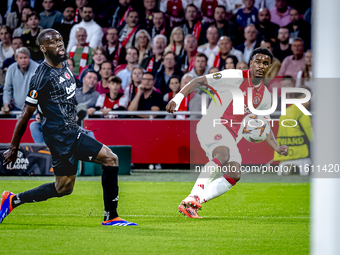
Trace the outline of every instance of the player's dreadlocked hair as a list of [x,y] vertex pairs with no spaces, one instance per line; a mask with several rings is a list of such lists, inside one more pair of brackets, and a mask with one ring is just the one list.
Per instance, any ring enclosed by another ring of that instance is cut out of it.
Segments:
[[271,51],[266,48],[262,47],[257,47],[259,48],[254,49],[251,54],[250,59],[251,60],[253,59],[253,55],[254,56],[257,54],[263,54],[269,56],[271,59],[271,64],[273,61],[273,55]]
[[52,32],[55,32],[60,33],[54,29],[52,29],[48,28],[50,29],[45,29],[39,33],[38,37],[37,38],[38,44],[41,45],[42,45],[45,39],[45,35]]

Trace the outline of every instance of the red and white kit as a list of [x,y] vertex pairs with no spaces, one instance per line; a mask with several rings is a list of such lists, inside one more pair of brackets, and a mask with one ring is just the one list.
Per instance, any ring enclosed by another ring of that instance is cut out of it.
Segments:
[[[230,150],[230,158],[229,162],[237,162],[241,165],[242,159],[237,144],[239,140],[238,138],[238,134],[241,124],[240,124],[245,116],[251,113],[248,107],[248,88],[252,88],[252,100],[254,108],[260,110],[270,109],[271,105],[271,95],[265,86],[262,82],[256,86],[251,82],[250,70],[241,70],[229,69],[217,73],[206,75],[208,84],[217,91],[222,101],[222,106],[220,103],[217,95],[214,96],[217,103],[217,105],[212,101],[207,110],[207,114],[202,117],[197,126],[196,132],[202,148],[204,149],[209,160],[212,160],[212,153],[215,148],[221,146],[227,146]],[[233,115],[233,98],[228,86],[234,86],[239,88],[243,92],[244,102],[244,114],[240,115]],[[225,120],[229,121],[225,124],[215,124],[218,123],[225,123]]]

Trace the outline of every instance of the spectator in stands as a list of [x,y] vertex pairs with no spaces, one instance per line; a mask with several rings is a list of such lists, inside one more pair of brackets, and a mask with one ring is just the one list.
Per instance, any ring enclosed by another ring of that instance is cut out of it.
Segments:
[[205,54],[201,53],[197,53],[195,57],[194,64],[194,68],[189,72],[188,73],[194,78],[208,74],[209,67],[208,69],[207,64],[207,60],[208,60]]
[[198,18],[198,11],[197,7],[193,4],[188,4],[185,10],[185,22],[182,26],[183,31],[185,36],[189,34],[193,34],[196,38],[198,41],[200,46],[203,42],[203,38],[201,35],[202,24]]
[[153,12],[157,11],[156,10],[156,4],[157,6],[156,0],[143,0],[143,2],[145,10],[145,15],[143,19],[142,18],[143,27],[148,31],[150,31],[152,29],[153,25]]
[[128,12],[132,10],[131,4],[131,0],[118,0],[118,5],[115,6],[109,10],[104,19],[105,19],[108,26],[111,27],[118,28],[125,25]]
[[40,16],[35,12],[34,12],[28,16],[28,19],[27,24],[29,25],[30,29],[23,32],[21,38],[25,47],[27,47],[31,54],[31,57],[33,60],[38,62],[43,60],[44,56],[40,49],[37,39],[38,35],[42,29],[39,28]]
[[107,43],[104,47],[107,53],[107,59],[113,63],[114,67],[117,67],[118,65],[125,64],[126,62],[125,58],[126,54],[126,50],[124,46],[123,48],[119,41],[119,32],[117,28],[109,28],[107,31],[106,40],[107,38]]
[[119,40],[122,46],[126,48],[128,48],[134,45],[135,44],[136,36],[136,32],[137,34],[139,27],[140,29],[139,19],[139,15],[137,11],[131,10],[130,10],[127,15],[126,19],[126,23],[122,28],[120,31],[119,36]]
[[208,74],[210,74],[215,73],[220,71],[218,67],[211,67],[208,72]]
[[90,43],[89,44],[89,47],[94,48],[98,46],[102,46],[101,41],[103,36],[103,32],[101,28],[93,19],[94,15],[92,6],[86,5],[82,8],[81,13],[81,15],[83,20],[78,24],[74,25],[71,30],[69,38],[69,42],[67,48],[67,52],[70,52],[72,48],[73,47],[77,44],[76,33],[79,27],[86,29],[87,38],[86,42]]
[[128,86],[130,77],[131,77],[131,72],[133,67],[138,66],[138,58],[139,54],[138,49],[135,48],[135,47],[131,47],[127,49],[126,59],[127,63],[127,65],[125,69],[119,72],[115,75],[122,79],[122,88],[123,90]]
[[293,8],[291,8],[289,14],[290,12],[290,17],[291,23],[287,25],[288,30],[289,29],[290,36],[290,40],[292,43],[293,39],[300,38],[304,40],[305,50],[309,49],[310,48],[311,36],[311,27],[309,23],[301,18],[299,13],[297,9]]
[[154,38],[156,35],[161,34],[166,36],[168,42],[170,38],[171,29],[167,26],[166,22],[165,15],[163,12],[159,11],[155,11],[154,13],[153,11],[153,22],[154,26],[152,28],[150,32],[151,37]]
[[71,48],[69,53],[69,57],[74,59],[75,66],[75,70],[74,72],[77,77],[85,67],[90,63],[92,54],[92,49],[91,49],[86,41],[87,35],[85,28],[79,27],[78,27],[76,32],[76,36],[77,44]]
[[155,78],[155,83],[154,87],[158,89],[161,93],[163,95],[170,91],[170,89],[168,85],[169,84],[169,80],[171,76],[176,75],[182,76],[182,72],[180,71],[175,70],[176,62],[176,55],[173,51],[169,51],[164,54],[163,61],[163,67],[156,73]]
[[304,53],[304,43],[302,39],[301,38],[297,38],[293,41],[291,49],[292,48],[293,55],[287,57],[283,60],[278,76],[284,76],[289,75],[295,78],[297,77],[297,73],[302,69],[303,69],[305,64]]
[[[280,161],[279,170],[286,166],[290,167],[294,167],[298,166],[300,175],[309,175],[308,165],[311,165],[310,152],[310,144],[314,139],[313,130],[310,116],[305,114],[294,104],[287,108],[287,115],[281,115],[279,121],[287,123],[285,126],[279,125],[277,137],[277,141],[278,145],[287,144],[288,141],[290,153],[285,157],[275,152],[274,155],[274,161]],[[293,98],[302,99],[307,96],[303,93],[295,93]],[[302,106],[309,110],[310,106],[310,101],[301,104]],[[278,172],[278,176],[282,174],[282,170]],[[307,87],[304,87],[304,89],[311,90]],[[292,139],[290,138],[295,137]]]
[[[137,93],[131,102],[128,108],[128,111],[159,111],[164,108],[163,99],[160,93],[159,93],[154,90],[154,86],[155,82],[153,74],[149,72],[147,72],[143,74],[142,83],[138,87]],[[149,116],[141,115],[138,117],[145,118],[149,118]]]
[[62,35],[65,47],[66,48],[67,48],[69,40],[70,32],[72,28],[75,24],[74,20],[75,16],[75,7],[72,5],[67,5],[64,10],[63,12],[63,16],[61,22],[53,24],[53,28],[60,32],[61,36]]
[[69,58],[68,57],[67,62],[69,66],[69,68],[73,75],[75,76],[74,72],[75,68],[75,66],[74,59]]
[[31,135],[34,141],[34,143],[44,143],[42,132],[41,118],[39,113],[35,115],[35,120],[33,123],[32,121],[29,127],[30,127],[30,129]]
[[121,90],[121,82],[122,82],[120,78],[116,76],[110,76],[108,80],[108,87],[109,91],[108,93],[99,95],[99,96],[96,103],[96,110],[100,110],[105,118],[106,117],[114,118],[119,117],[116,115],[111,115],[107,116],[110,111],[117,111],[126,110],[126,109],[128,105],[128,98],[124,95],[125,94],[120,92]]
[[25,100],[27,94],[29,89],[30,81],[35,72],[38,65],[37,63],[30,59],[30,54],[29,50],[25,47],[21,47],[15,52],[17,62],[11,65],[8,69],[6,75],[6,79],[4,87],[3,100],[4,105],[1,110],[4,114],[8,114],[10,110],[20,111],[24,104]]
[[76,0],[75,2],[76,6],[75,13],[74,21],[76,24],[81,22],[82,21],[81,12],[81,11],[84,6],[89,4],[89,1],[87,0]]
[[[181,79],[180,76],[174,75],[170,77],[169,82],[169,86],[170,92],[166,93],[163,97],[163,100],[165,104],[166,104],[175,97],[175,96],[180,90],[181,83]],[[167,116],[169,116],[168,114]],[[168,119],[167,117],[166,119]]]
[[179,63],[181,67],[181,71],[185,73],[188,72],[190,72],[194,67],[194,62],[195,57],[198,52],[197,51],[198,46],[197,44],[197,40],[195,36],[191,34],[189,34],[185,36],[184,45],[184,49],[185,51],[183,56],[179,58]]
[[[214,11],[215,26],[217,27],[218,31],[218,37],[226,36],[230,37],[231,41],[236,45],[238,45],[238,41],[236,41],[236,35],[237,31],[235,26],[233,22],[227,20],[226,17],[226,10],[224,6],[222,5],[217,5]],[[202,29],[201,33],[204,35],[206,34],[205,32],[208,28],[209,26],[205,24],[203,26],[202,24]],[[203,42],[206,43],[208,39],[204,38]]]
[[214,26],[210,26],[206,32],[206,37],[208,41],[209,42],[198,47],[197,51],[205,54],[208,59],[212,54],[217,55],[219,51],[218,40],[218,29]]
[[126,87],[124,91],[124,94],[128,99],[129,104],[133,99],[137,92],[138,88],[139,85],[141,84],[144,71],[143,68],[139,67],[134,67],[131,72],[131,75],[130,84]]
[[278,32],[278,36],[279,46],[275,47],[273,50],[273,54],[278,60],[282,62],[286,57],[293,54],[293,53],[291,50],[291,46],[289,42],[290,35],[289,33],[289,29],[285,27],[281,27]]
[[148,55],[151,49],[151,37],[149,33],[144,29],[142,29],[138,31],[136,35],[136,41],[134,46],[139,50],[139,59],[138,63],[141,64],[144,57]]
[[307,50],[305,54],[305,64],[303,69],[298,72],[296,80],[296,87],[300,87],[305,86],[311,88],[313,91],[313,82],[311,78],[312,78],[312,54],[311,50]]
[[153,39],[152,48],[152,53],[151,55],[144,58],[141,64],[141,67],[145,69],[147,72],[151,72],[155,75],[160,68],[162,64],[164,51],[167,44],[167,40],[165,36],[160,34],[156,35]]
[[289,12],[290,8],[287,4],[287,0],[276,0],[275,7],[275,8],[270,9],[271,21],[272,22],[280,26],[281,27],[288,25],[291,21],[290,20],[290,16]]
[[236,68],[238,61],[237,57],[233,55],[229,55],[229,57],[228,55],[225,61],[225,69],[236,69]]
[[172,30],[170,38],[170,42],[168,46],[165,48],[165,52],[170,51],[174,51],[176,54],[176,56],[182,56],[184,53],[184,38],[185,36],[182,28],[178,27],[177,27]]
[[184,20],[184,10],[186,7],[187,2],[186,1],[172,0],[162,0],[164,1],[160,1],[159,8],[161,12],[165,13],[166,17],[169,21],[170,23],[170,27],[175,27],[180,26],[183,24]]
[[21,14],[21,21],[20,26],[19,26],[15,29],[13,33],[13,37],[21,37],[21,36],[25,30],[29,29],[29,27],[27,23],[27,19],[28,15],[29,15],[35,10],[29,6],[25,6],[27,7],[23,7]]
[[63,14],[60,12],[54,9],[56,3],[55,1],[57,0],[43,0],[42,7],[43,5],[44,11],[40,13],[40,24],[44,29],[47,28],[52,28],[55,23],[59,23],[61,22],[63,18]]
[[[95,90],[99,92],[101,94],[105,94],[109,93],[109,79],[112,75],[113,73],[113,67],[112,62],[108,61],[104,61],[100,66],[99,75],[100,73],[101,79],[96,85]],[[117,78],[121,79],[118,77],[117,77]],[[121,82],[120,83],[121,85]]]
[[87,114],[91,116],[92,115],[93,115],[96,109],[95,108],[96,103],[99,96],[99,92],[95,91],[95,85],[97,84],[98,78],[97,74],[93,70],[89,69],[87,69],[82,80],[83,86],[79,88],[76,88],[75,95],[76,100],[78,104],[86,104],[87,108]]
[[208,66],[212,66],[217,67],[221,70],[225,69],[224,64],[225,64],[225,60],[228,55],[233,55],[237,57],[238,61],[242,61],[243,57],[243,55],[241,51],[237,50],[232,46],[232,42],[229,37],[225,36],[223,36],[219,39],[218,43],[219,49],[219,53],[216,55],[211,55],[208,60]]
[[[22,39],[19,37],[14,37],[12,40],[11,47],[13,50],[13,52],[16,52],[17,49],[23,47]],[[15,58],[15,54],[13,54],[12,57],[6,59],[3,63],[2,69],[6,71],[8,67],[12,64],[16,62]],[[0,82],[0,84],[4,84],[2,83]]]
[[254,24],[258,22],[258,11],[254,6],[255,0],[243,0],[244,8],[239,10],[238,11],[236,14],[236,24],[240,27],[245,27],[249,25],[250,24]]
[[244,61],[240,61],[242,62],[238,62],[236,66],[236,69],[243,70],[248,70],[249,68],[248,64]]
[[254,24],[258,32],[257,40],[260,41],[267,39],[269,39],[275,42],[277,37],[278,31],[280,27],[276,24],[270,21],[270,19],[271,19],[269,10],[267,8],[263,8],[259,10],[258,15],[258,22]]
[[256,25],[250,24],[244,30],[244,34],[245,40],[244,44],[239,45],[237,48],[239,50],[243,53],[243,61],[246,61],[244,62],[249,63],[251,53],[255,48],[259,47],[259,43],[257,42],[257,38],[258,32],[255,26]]
[[[269,79],[267,80],[268,82],[270,78],[275,78],[278,74],[279,71],[281,67],[281,63],[278,59],[274,57],[272,61],[272,62],[271,66],[265,76],[266,79]],[[260,46],[264,48],[266,48],[272,52],[273,50],[273,42],[269,39],[262,41]]]
[[12,32],[9,26],[5,25],[0,27],[0,41],[1,39],[0,46],[0,68],[2,68],[3,64],[3,63],[7,58],[11,58],[13,56],[14,52],[12,47],[11,46],[11,32]]
[[20,16],[21,18],[23,8],[29,6],[29,0],[16,0],[16,11],[9,13],[6,17],[6,25],[10,27],[12,30],[18,28],[16,27],[20,26],[21,21]]
[[[100,82],[101,78],[100,73],[101,66],[103,62],[107,61],[107,53],[104,49],[103,47],[97,47],[94,49],[92,49],[92,64],[89,65],[84,68],[80,74],[80,80],[82,80],[83,76],[83,72],[87,69],[93,69],[96,73]],[[109,78],[108,76],[107,78]],[[111,77],[111,74],[110,75]]]

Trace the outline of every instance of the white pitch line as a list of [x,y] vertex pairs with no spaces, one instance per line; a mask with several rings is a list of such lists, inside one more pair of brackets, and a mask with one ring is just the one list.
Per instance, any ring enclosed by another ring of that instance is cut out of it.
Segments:
[[[268,219],[309,219],[312,217],[298,216],[288,216],[290,217],[282,216],[212,216],[206,215],[208,216],[201,216],[204,218],[242,218],[259,219],[263,219],[261,218]],[[37,214],[32,213],[28,214],[21,214],[19,215],[28,216],[76,216],[87,217],[91,216],[100,217],[104,215],[94,215],[94,214],[83,216],[85,215],[73,214]],[[120,216],[127,217],[137,217],[164,218],[176,218],[180,216],[181,215],[176,216],[172,215],[122,215]]]

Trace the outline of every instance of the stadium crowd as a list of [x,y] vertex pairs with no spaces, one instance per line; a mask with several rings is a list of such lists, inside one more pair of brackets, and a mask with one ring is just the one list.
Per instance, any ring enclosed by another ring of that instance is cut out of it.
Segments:
[[[296,86],[311,86],[311,5],[311,1],[274,0],[114,0],[2,0],[1,4],[0,21],[0,103],[2,113],[7,114],[12,110],[20,110],[24,103],[29,87],[29,82],[38,64],[42,62],[44,57],[40,50],[36,40],[41,29],[54,28],[62,34],[67,51],[69,68],[78,80],[76,95],[76,99],[79,104],[86,104],[89,117],[97,110],[102,111],[104,117],[118,117],[107,113],[116,110],[125,110],[129,111],[146,110],[156,111],[164,110],[166,103],[173,98],[186,83],[196,77],[226,69],[247,69],[251,52],[255,47],[265,47],[271,50],[275,57],[266,78],[292,78]],[[185,99],[180,107],[180,111],[200,111],[201,97],[202,90],[197,90]],[[269,80],[265,82],[268,88],[279,85]],[[187,118],[178,115],[173,118]]]

